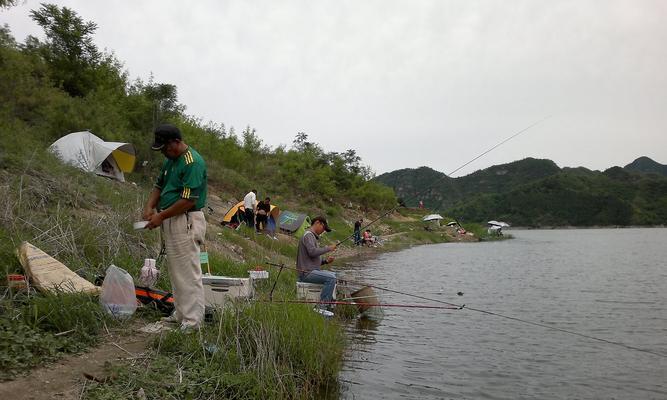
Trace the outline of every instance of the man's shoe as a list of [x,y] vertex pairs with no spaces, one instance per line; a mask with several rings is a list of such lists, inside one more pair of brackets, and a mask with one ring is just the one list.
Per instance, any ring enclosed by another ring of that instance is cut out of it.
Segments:
[[313,308],[313,312],[314,311],[318,313],[327,318],[330,318],[334,316],[334,313],[325,309],[321,308],[316,306],[316,307]]
[[167,323],[175,323],[179,322],[177,318],[173,315],[175,314],[172,314],[164,318],[163,316],[160,320],[161,321]]
[[191,325],[181,324],[179,331],[186,334],[194,332],[199,330],[200,329],[199,325]]

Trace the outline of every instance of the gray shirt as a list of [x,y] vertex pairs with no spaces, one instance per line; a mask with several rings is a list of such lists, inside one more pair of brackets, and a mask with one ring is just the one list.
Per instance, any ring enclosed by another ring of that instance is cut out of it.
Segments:
[[326,261],[320,258],[320,256],[330,251],[327,247],[318,247],[318,243],[319,237],[310,230],[307,230],[300,240],[298,245],[296,265],[300,275],[310,271],[319,269],[321,265],[326,264]]

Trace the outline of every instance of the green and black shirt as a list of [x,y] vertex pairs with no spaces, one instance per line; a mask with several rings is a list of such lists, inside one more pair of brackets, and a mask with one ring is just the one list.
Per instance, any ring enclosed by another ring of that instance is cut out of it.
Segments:
[[161,191],[158,207],[159,210],[165,210],[175,203],[180,199],[187,199],[195,201],[193,209],[198,210],[202,209],[206,205],[207,187],[207,171],[205,162],[201,155],[190,146],[188,150],[175,159],[166,159],[163,165],[155,184],[155,187]]

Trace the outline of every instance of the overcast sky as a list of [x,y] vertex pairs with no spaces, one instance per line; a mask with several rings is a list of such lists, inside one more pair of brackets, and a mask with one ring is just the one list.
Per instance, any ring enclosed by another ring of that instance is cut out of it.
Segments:
[[[549,115],[553,116],[454,174],[459,177],[489,166],[529,157],[548,158],[563,166],[605,169],[614,165],[623,166],[643,154],[667,165],[667,0],[538,1],[448,1],[444,0],[264,1],[100,1],[54,1],[73,9],[85,20],[99,24],[95,39],[99,48],[114,52],[133,78],[147,79],[152,72],[156,81],[175,84],[188,114],[234,127],[239,133],[247,124],[257,129],[258,134],[268,145],[290,144],[299,130],[330,152],[353,148],[377,173],[424,165],[448,173],[508,137]],[[27,15],[40,4],[29,0],[19,6],[0,11],[0,23],[7,23],[19,42],[29,34],[43,37],[41,30]]]

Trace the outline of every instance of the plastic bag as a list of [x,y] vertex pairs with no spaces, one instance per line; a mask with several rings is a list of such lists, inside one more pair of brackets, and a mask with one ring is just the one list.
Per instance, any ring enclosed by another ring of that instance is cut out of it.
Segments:
[[160,271],[156,267],[156,260],[148,258],[144,260],[144,265],[141,270],[140,273],[139,281],[142,286],[153,287],[156,283],[158,279]]
[[128,318],[134,313],[137,307],[137,303],[134,284],[133,280],[129,273],[122,269],[111,264],[106,270],[106,274],[102,286],[102,293],[100,297],[100,303],[107,312],[117,318]]

